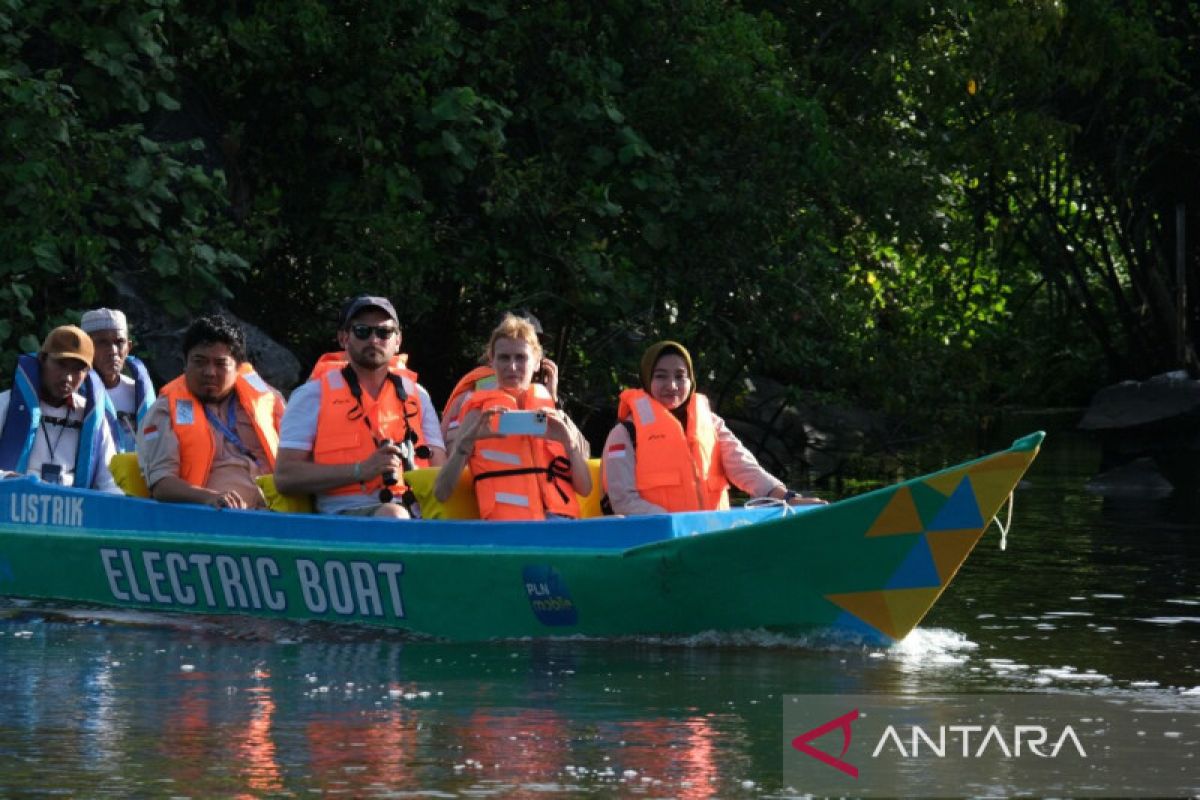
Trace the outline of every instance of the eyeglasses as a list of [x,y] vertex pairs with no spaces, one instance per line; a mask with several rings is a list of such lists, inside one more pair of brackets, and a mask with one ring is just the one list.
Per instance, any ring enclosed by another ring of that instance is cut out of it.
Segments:
[[386,341],[398,333],[398,329],[388,326],[374,326],[363,324],[356,324],[349,327],[352,333],[357,339],[364,341],[369,340],[372,334],[381,340]]

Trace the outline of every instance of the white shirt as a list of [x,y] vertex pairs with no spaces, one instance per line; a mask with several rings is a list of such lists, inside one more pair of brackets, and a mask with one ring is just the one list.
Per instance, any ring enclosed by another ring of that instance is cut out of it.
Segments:
[[136,412],[136,382],[132,377],[122,374],[119,377],[119,384],[115,387],[106,389],[117,411],[132,414]]
[[[85,401],[80,393],[75,393],[71,402],[61,407],[56,407],[40,401],[42,421],[39,425],[29,457],[26,474],[41,477],[43,463],[57,464],[62,467],[62,484],[73,487],[75,478],[74,469],[77,452],[80,442],[80,428],[45,423],[47,417],[61,419],[82,420]],[[89,488],[110,493],[122,493],[110,473],[108,465],[116,450],[107,424],[101,424],[97,427],[100,438],[101,465]],[[0,432],[2,432],[11,398],[11,391],[5,391],[0,394]],[[96,413],[103,413],[98,408]]]
[[119,446],[125,451],[132,451],[136,449],[136,382],[130,377],[121,373],[117,387],[106,388],[107,393],[118,413],[118,425],[121,431]]
[[[321,395],[320,380],[312,380],[295,389],[290,396],[281,424],[279,448],[311,452],[315,442]],[[317,510],[321,513],[335,514],[350,509],[379,502],[377,494],[359,492],[351,494],[316,494]],[[445,448],[438,416],[428,393],[423,386],[416,384],[422,410],[422,433],[425,443],[430,447]]]

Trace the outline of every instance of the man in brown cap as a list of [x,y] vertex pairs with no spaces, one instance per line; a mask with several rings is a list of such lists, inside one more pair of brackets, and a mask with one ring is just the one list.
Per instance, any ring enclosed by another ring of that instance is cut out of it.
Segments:
[[[94,344],[84,331],[74,326],[61,326],[49,332],[37,355],[20,355],[12,390],[0,393],[0,469],[8,475],[33,474],[46,482],[120,493],[107,466],[116,449],[108,427],[104,422],[103,410],[93,398],[103,397],[103,386],[90,369],[94,354]],[[89,399],[79,391],[85,380],[95,381]]]

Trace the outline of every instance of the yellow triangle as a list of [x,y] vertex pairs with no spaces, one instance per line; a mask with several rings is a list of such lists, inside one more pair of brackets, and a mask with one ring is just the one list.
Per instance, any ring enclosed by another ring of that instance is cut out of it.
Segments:
[[971,467],[972,473],[1002,470],[1015,470],[1022,472],[1027,468],[1035,453],[1025,452],[1003,453]]
[[926,537],[943,588],[949,582],[983,534],[981,530],[959,530],[957,531],[941,531],[929,532]]
[[925,480],[924,484],[934,489],[940,493],[948,497],[957,489],[965,473],[964,470],[959,469],[943,475],[937,475]]
[[910,490],[906,487],[899,487],[865,535],[866,537],[919,533],[923,530],[923,525],[912,498]]
[[931,607],[941,592],[940,588],[903,589],[884,591],[884,597],[893,625],[893,632],[888,633],[895,639],[902,639],[916,626]]
[[894,628],[889,610],[882,591],[868,591],[852,593],[826,595],[826,599],[892,638],[896,638],[893,632]]
[[987,471],[979,473],[972,473],[970,478],[981,516],[985,521],[990,519],[1003,505],[1019,479],[1020,473],[1013,470]]

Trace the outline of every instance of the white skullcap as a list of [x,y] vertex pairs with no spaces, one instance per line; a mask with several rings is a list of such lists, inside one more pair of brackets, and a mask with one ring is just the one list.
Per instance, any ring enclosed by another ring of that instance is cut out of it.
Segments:
[[83,314],[80,327],[89,334],[94,332],[107,330],[128,331],[125,313],[119,310],[103,308],[88,311]]

